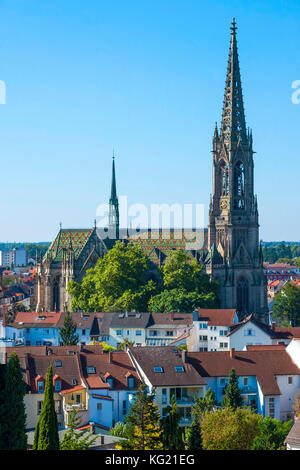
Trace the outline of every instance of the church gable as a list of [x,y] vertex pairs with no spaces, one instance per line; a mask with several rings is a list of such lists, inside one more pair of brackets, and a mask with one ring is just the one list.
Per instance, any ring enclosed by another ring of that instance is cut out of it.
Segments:
[[64,251],[73,250],[76,261],[88,241],[94,229],[61,229],[60,231],[46,253],[45,258],[50,258],[52,262],[63,262],[63,255]]

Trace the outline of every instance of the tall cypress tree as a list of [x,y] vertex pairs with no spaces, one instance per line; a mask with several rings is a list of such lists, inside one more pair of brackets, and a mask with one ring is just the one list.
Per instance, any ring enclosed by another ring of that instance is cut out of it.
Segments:
[[193,451],[202,449],[202,445],[201,428],[200,421],[198,416],[195,416],[191,425],[189,429],[188,428],[187,445],[187,450],[191,450]]
[[66,346],[77,345],[79,340],[79,336],[76,332],[76,328],[77,328],[76,324],[72,318],[70,312],[67,312],[65,316],[64,321],[63,327],[59,329],[60,333],[60,335],[63,345]]
[[36,428],[34,437],[33,450],[59,450],[59,439],[58,430],[57,417],[55,409],[53,385],[53,379],[52,362],[48,368],[47,375],[45,385],[44,395],[44,399],[42,409],[38,423]]
[[184,450],[183,438],[182,433],[182,428],[179,427],[180,416],[178,412],[178,406],[173,396],[172,399],[172,406],[169,408],[167,416],[163,418],[161,422],[163,431],[162,435],[163,449],[166,450]]
[[1,367],[0,401],[1,405],[0,424],[0,445],[2,450],[27,450],[26,417],[24,399],[26,388],[22,375],[19,359],[16,353],[13,351],[5,368]]
[[242,406],[243,402],[240,391],[238,385],[238,379],[235,373],[235,369],[231,369],[229,377],[229,381],[225,389],[225,395],[223,399],[223,406],[233,408],[231,409],[236,409]]

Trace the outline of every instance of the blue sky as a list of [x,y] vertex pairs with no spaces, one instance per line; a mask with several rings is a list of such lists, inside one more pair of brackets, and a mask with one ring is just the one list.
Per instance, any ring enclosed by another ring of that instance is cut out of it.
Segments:
[[128,196],[129,203],[204,203],[207,211],[212,185],[211,147],[215,121],[220,123],[232,16],[236,17],[241,72],[247,125],[253,129],[255,155],[255,190],[258,196],[260,219],[260,235],[263,240],[299,240],[300,218],[293,215],[299,213],[299,142],[300,106],[292,103],[292,82],[300,79],[299,33],[300,29],[300,4],[298,0],[241,1],[159,0],[98,1],[56,0],[0,0],[0,79],[6,83],[6,105],[0,105],[1,214],[0,223],[0,241],[52,241],[62,221],[63,227],[89,227],[93,225],[97,206],[109,199],[112,149],[115,148],[118,194]]

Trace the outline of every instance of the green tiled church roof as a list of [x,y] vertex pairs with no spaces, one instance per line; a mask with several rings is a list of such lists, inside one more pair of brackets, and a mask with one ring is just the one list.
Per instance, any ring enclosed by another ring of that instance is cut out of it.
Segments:
[[63,257],[63,250],[66,249],[67,250],[72,249],[76,260],[86,244],[94,229],[61,229],[49,248],[45,256],[46,259],[48,255],[53,262],[58,262],[62,261]]
[[207,230],[182,230],[178,229],[164,230],[165,229],[157,230],[153,229],[152,231],[150,230],[141,230],[141,233],[135,233],[130,235],[128,238],[141,247],[141,248],[152,262],[156,264],[163,262],[165,257],[174,249],[181,248],[190,252],[194,250],[199,251],[207,249]]

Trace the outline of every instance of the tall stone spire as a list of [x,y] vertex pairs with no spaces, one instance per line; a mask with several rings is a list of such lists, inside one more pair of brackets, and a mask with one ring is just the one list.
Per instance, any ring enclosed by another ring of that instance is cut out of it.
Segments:
[[236,38],[236,26],[234,18],[231,27],[231,37],[224,98],[222,120],[220,132],[215,128],[213,139],[213,189],[209,212],[208,243],[210,254],[206,267],[207,273],[220,283],[221,308],[235,308],[239,315],[240,319],[250,314],[257,314],[263,321],[267,321],[268,314],[266,281],[262,261],[259,257],[259,230],[257,201],[254,192],[254,166],[252,144],[252,133],[246,132],[246,128]]
[[115,163],[114,152],[113,154],[112,169],[111,195],[109,201],[109,228],[110,238],[119,239],[119,206],[116,187]]
[[236,28],[235,18],[233,18],[231,28],[231,35],[229,55],[226,80],[221,127],[221,137],[225,143],[234,144],[240,139],[241,143],[246,144],[247,140],[246,127],[243,101],[241,81],[239,64],[236,35]]

